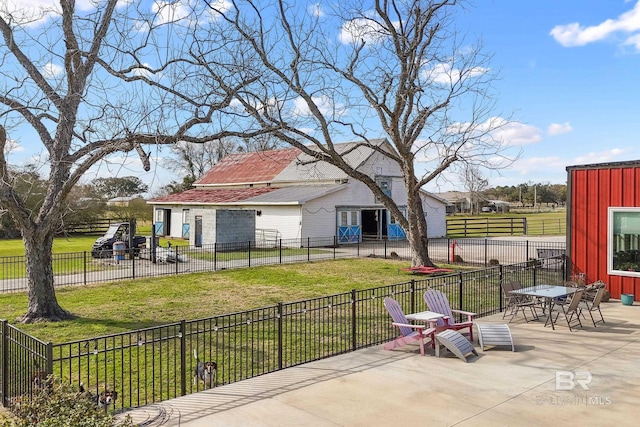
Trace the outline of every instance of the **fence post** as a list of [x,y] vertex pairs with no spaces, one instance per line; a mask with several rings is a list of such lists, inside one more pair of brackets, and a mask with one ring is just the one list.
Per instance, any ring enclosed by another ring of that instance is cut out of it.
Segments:
[[384,259],[387,259],[387,241],[388,240],[384,239]]
[[503,266],[499,264],[499,284],[498,288],[499,298],[499,312],[502,312],[504,308],[504,298],[502,290],[502,284],[504,279],[503,274]]
[[218,242],[214,243],[214,271],[217,271],[217,243]]
[[463,276],[462,272],[460,273],[459,274],[459,306],[458,308],[459,310],[463,310],[464,305],[463,304],[463,285],[464,279],[463,281]]
[[180,367],[181,371],[180,380],[180,384],[181,396],[186,396],[186,333],[186,322],[183,318],[180,322]]
[[8,390],[8,384],[7,380],[8,370],[7,355],[8,357],[7,340],[7,326],[8,322],[4,319],[0,321],[1,347],[2,350],[0,356],[0,403],[3,407],[6,405],[6,397]]
[[87,251],[84,251],[83,254],[83,279],[84,285],[87,285]]
[[283,303],[279,302],[277,307],[278,313],[278,339],[277,343],[278,359],[278,369],[281,370],[283,369]]
[[334,235],[333,240],[334,240],[333,245],[333,258],[335,261],[336,257],[337,239],[337,238],[338,237]]
[[415,300],[415,290],[416,292],[415,285],[415,279],[412,278],[410,284],[410,301],[411,313],[415,313],[417,310],[416,311]]
[[356,304],[357,300],[356,299],[357,295],[355,289],[352,289],[351,293],[352,311],[351,309],[352,319],[352,351],[355,351],[357,348],[357,313]]
[[525,241],[526,249],[526,260],[527,262],[530,258],[529,257],[529,240],[527,240]]
[[175,248],[175,257],[176,255],[175,263],[176,267],[175,269],[175,273],[176,275],[179,274],[179,246],[176,245]]
[[279,239],[279,263],[282,264],[282,239]]
[[46,345],[46,354],[45,369],[48,375],[53,374],[53,345],[51,342],[47,342]]
[[310,261],[310,237],[308,237],[307,240],[307,261]]
[[361,241],[360,237],[358,237],[357,242],[357,256],[359,259],[360,255],[360,245]]
[[132,278],[134,279],[136,278],[135,271],[135,266],[136,264],[135,259],[136,261],[135,249],[132,248],[130,249],[131,253],[130,257],[132,264]]
[[248,244],[248,267],[251,267],[251,241],[249,241]]
[[484,241],[484,267],[486,268],[488,265],[488,239],[485,238]]

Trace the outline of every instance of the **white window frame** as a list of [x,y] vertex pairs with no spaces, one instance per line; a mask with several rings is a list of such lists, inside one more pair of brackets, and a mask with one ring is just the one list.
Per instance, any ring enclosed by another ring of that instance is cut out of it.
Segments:
[[360,225],[360,211],[356,210],[339,210],[338,221],[338,226],[356,226]]
[[634,250],[640,251],[640,207],[608,207],[608,222],[607,245],[607,269],[609,275],[635,277],[640,277],[640,271],[627,271],[614,269],[613,263],[615,230],[615,220],[616,214],[622,213],[625,214],[637,214],[638,229],[635,228],[635,224],[633,224],[633,231],[637,231],[637,239],[634,246],[638,246]]
[[182,212],[182,223],[185,224],[189,224],[190,220],[190,209],[183,209]]

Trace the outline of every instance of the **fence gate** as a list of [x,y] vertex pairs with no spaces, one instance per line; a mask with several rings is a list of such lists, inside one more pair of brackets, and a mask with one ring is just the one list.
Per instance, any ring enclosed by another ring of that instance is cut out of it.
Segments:
[[31,393],[36,385],[34,378],[42,379],[52,372],[52,347],[50,343],[46,343],[23,332],[8,324],[7,320],[0,320],[0,402],[6,407],[11,405],[13,398]]

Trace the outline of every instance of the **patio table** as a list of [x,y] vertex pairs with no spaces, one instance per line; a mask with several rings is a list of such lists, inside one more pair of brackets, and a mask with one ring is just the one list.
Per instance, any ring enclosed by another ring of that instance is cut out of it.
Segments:
[[553,319],[551,312],[552,305],[554,299],[568,296],[576,292],[578,289],[574,287],[570,287],[550,285],[538,285],[511,291],[512,294],[528,295],[544,299],[547,309],[548,320],[551,324],[553,330],[555,330]]
[[405,316],[408,320],[422,322],[429,323],[430,327],[435,327],[435,323],[442,318],[446,316],[443,314],[431,311],[423,311],[421,312],[409,314]]

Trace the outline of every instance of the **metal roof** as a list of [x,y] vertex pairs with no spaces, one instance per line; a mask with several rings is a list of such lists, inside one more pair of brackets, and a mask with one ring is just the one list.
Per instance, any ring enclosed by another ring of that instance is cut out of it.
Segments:
[[341,190],[347,186],[344,185],[310,185],[306,186],[295,186],[279,188],[269,187],[237,189],[194,189],[150,200],[148,203],[154,205],[168,204],[177,205],[244,205],[251,204],[300,205],[306,202]]
[[[303,153],[296,148],[232,154],[225,157],[202,177],[193,184],[197,187],[233,185],[270,183],[274,185],[282,183],[343,180],[349,177],[342,170],[326,162],[315,161],[313,157]],[[382,138],[369,141],[368,145],[361,141],[334,144],[335,149],[340,153],[344,153],[343,158],[346,163],[354,169],[358,169],[375,151],[371,146],[383,146],[387,140]],[[394,149],[387,143],[386,150]]]

